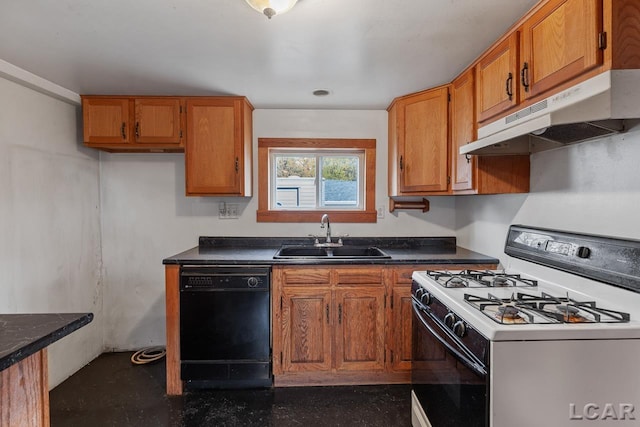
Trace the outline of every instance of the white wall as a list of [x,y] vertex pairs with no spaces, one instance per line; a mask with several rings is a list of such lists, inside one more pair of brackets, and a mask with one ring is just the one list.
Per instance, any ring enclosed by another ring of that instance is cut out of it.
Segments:
[[0,313],[75,312],[94,312],[95,318],[92,323],[49,347],[49,364],[50,386],[55,386],[100,353],[102,349],[102,285],[100,279],[100,231],[99,166],[97,153],[81,147],[78,123],[80,107],[69,104],[0,77]]
[[[164,278],[162,259],[197,245],[198,236],[302,236],[320,232],[319,223],[288,224],[256,222],[257,196],[249,198],[184,197],[184,159],[182,154],[115,154],[101,153],[101,175],[105,301],[105,341],[107,349],[133,349],[165,343]],[[256,110],[253,115],[255,148],[259,137],[373,138],[377,140],[376,205],[385,207],[385,218],[374,224],[331,224],[334,234],[347,233],[353,236],[453,236],[455,232],[454,198],[449,197],[431,198],[431,211],[425,214],[413,211],[388,212],[387,183],[387,111],[277,110]],[[241,216],[236,220],[218,220],[218,204],[223,201],[240,204]],[[257,193],[257,177],[254,173],[254,192]],[[257,149],[254,149],[254,168],[257,163]]]
[[531,155],[531,192],[525,195],[475,196],[457,198],[456,204],[458,245],[501,258],[506,265],[518,265],[519,261],[508,260],[502,251],[509,224],[520,224],[573,231],[640,239],[640,226],[638,211],[640,203],[640,126],[635,126],[626,133],[594,141],[587,142]]

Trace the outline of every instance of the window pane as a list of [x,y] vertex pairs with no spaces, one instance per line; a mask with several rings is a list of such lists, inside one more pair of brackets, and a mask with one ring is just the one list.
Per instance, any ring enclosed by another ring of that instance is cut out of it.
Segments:
[[292,155],[275,155],[276,165],[275,171],[276,187],[276,192],[274,200],[274,208],[279,209],[316,209],[316,156]]
[[321,158],[321,166],[322,182],[320,199],[322,207],[357,207],[359,203],[358,197],[359,189],[359,156],[326,156]]

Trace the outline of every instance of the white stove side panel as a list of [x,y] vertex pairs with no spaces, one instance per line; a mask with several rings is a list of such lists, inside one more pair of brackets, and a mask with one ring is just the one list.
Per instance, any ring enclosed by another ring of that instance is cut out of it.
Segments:
[[640,340],[577,340],[573,341],[543,341],[491,342],[490,399],[490,427],[538,427],[542,426],[567,427],[623,427],[640,425]]

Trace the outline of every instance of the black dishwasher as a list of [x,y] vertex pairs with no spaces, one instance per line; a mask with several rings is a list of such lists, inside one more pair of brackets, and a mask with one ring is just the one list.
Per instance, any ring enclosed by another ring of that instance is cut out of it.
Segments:
[[270,335],[270,268],[266,266],[182,266],[180,281],[180,336],[181,378],[189,388],[243,388],[268,387],[272,386]]

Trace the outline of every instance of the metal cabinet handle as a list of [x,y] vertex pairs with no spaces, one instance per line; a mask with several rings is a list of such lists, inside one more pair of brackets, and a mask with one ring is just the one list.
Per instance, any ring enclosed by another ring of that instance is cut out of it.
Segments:
[[330,322],[329,305],[330,304],[326,304],[326,321],[328,325]]
[[525,92],[528,92],[530,84],[529,83],[529,69],[528,64],[529,63],[525,62],[521,71],[521,81],[522,85],[524,88]]
[[402,172],[404,166],[403,163],[403,157],[401,154],[399,162],[399,167]]
[[237,156],[235,159],[235,171],[238,172],[239,170],[239,159]]
[[339,324],[341,324],[342,318],[342,308],[341,304],[339,304],[338,309],[338,316]]
[[511,72],[510,72],[507,77],[505,85],[506,87],[506,93],[508,96],[509,100],[512,100],[513,95],[512,84],[513,80],[513,76]]
[[121,128],[121,133],[123,140],[126,140],[126,125],[123,121]]
[[139,138],[140,134],[140,127],[139,122],[136,122],[135,130],[135,134],[136,138]]

